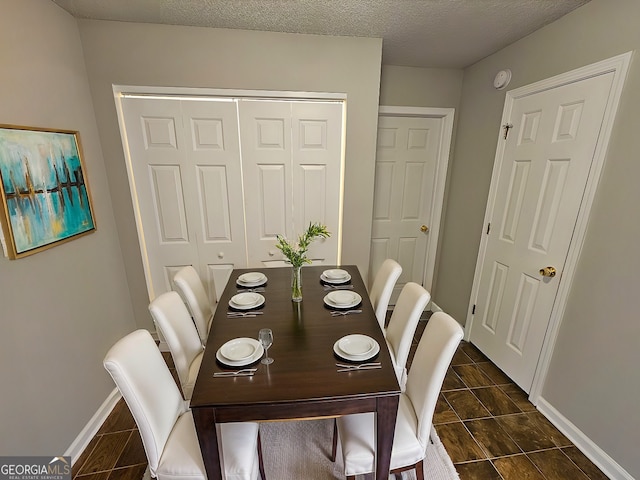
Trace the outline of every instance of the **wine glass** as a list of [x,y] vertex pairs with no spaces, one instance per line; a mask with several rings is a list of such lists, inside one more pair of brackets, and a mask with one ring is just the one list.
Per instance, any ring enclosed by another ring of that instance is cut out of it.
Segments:
[[273,334],[272,329],[264,328],[259,331],[259,340],[265,350],[265,357],[261,361],[262,364],[268,365],[273,363],[274,359],[268,356],[268,348],[272,345],[273,341]]

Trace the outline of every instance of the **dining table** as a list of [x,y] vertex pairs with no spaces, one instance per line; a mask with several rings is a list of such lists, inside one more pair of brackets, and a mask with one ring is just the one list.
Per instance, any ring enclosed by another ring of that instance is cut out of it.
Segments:
[[[400,389],[383,332],[377,320],[361,275],[356,265],[337,266],[309,265],[302,268],[302,301],[292,302],[292,267],[282,267],[233,270],[216,307],[190,404],[208,480],[223,480],[222,443],[218,437],[216,424],[228,422],[307,420],[370,412],[376,414],[375,471],[377,479],[388,479]],[[269,328],[273,333],[273,341],[267,355],[275,360],[267,366],[258,359],[250,366],[257,370],[247,375],[218,375],[234,371],[220,355],[221,346],[240,338],[257,339],[259,330]],[[374,340],[380,348],[376,356],[367,362],[380,362],[380,368],[362,369],[343,369],[335,364],[357,365],[337,353],[336,346],[340,340],[358,334]],[[342,290],[356,292],[362,300],[348,309],[335,308],[327,300],[328,293]],[[264,303],[252,309],[236,309],[232,300],[239,292],[258,291]],[[237,284],[240,275],[263,273],[267,282],[254,289]],[[331,269],[348,271],[349,281],[341,285],[326,282],[324,273]],[[337,310],[347,314],[331,314]]]

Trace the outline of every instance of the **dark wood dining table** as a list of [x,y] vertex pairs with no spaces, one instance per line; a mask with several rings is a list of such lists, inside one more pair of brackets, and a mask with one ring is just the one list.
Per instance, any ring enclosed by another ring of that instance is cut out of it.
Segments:
[[[234,269],[215,312],[203,358],[190,403],[208,480],[223,480],[220,449],[222,445],[216,433],[216,423],[251,421],[298,420],[333,417],[350,414],[376,412],[376,478],[386,480],[388,476],[400,390],[382,331],[377,321],[361,276],[356,266],[338,267],[349,272],[354,291],[362,297],[361,313],[333,317],[323,298],[330,292],[320,279],[321,272],[332,267],[326,266],[306,266],[302,268],[303,300],[299,303],[291,301],[291,268]],[[260,328],[272,328],[274,340],[267,353],[275,360],[271,365],[255,364],[257,371],[253,376],[231,377],[214,377],[213,373],[227,369],[216,360],[216,352],[227,341],[240,337],[257,338]],[[381,347],[375,361],[380,361],[383,368],[339,373],[335,364],[340,361],[333,351],[334,343],[348,334],[363,334],[374,338]],[[229,300],[242,289],[236,285],[237,276],[250,271],[262,271],[268,279],[261,294],[267,301],[258,309],[264,313],[253,317],[228,318]]]

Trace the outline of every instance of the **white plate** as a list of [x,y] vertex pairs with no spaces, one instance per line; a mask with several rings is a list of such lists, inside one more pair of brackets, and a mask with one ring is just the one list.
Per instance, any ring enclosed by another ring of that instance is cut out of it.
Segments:
[[347,335],[349,336],[343,337],[334,343],[333,349],[336,355],[341,358],[351,361],[358,362],[365,361],[374,357],[380,352],[380,346],[374,339],[370,339],[374,344],[372,351],[365,355],[355,356],[343,351],[340,347],[340,341],[346,338],[351,337],[351,335]]
[[240,275],[236,281],[238,285],[246,287],[254,287],[262,285],[267,282],[267,276],[260,272],[247,272],[247,273]]
[[232,297],[229,302],[229,306],[235,309],[244,310],[255,308],[261,306],[265,301],[265,297],[258,293],[252,292],[246,292],[244,293],[240,293]]
[[[235,339],[231,340],[218,349],[216,353],[216,359],[221,363],[228,366],[235,367],[239,367],[249,365],[259,360],[264,353],[264,349],[261,344],[257,340],[249,338],[243,338],[241,339]],[[237,340],[243,340],[251,343],[256,346],[253,355],[245,359],[241,360],[231,360],[225,357],[221,352],[227,343],[236,341]]]
[[360,358],[369,356],[374,350],[377,343],[374,339],[368,336],[360,334],[352,334],[341,338],[338,342],[339,349],[350,356]]
[[346,281],[346,279],[349,275],[350,274],[346,271],[341,269],[331,269],[323,271],[322,275],[324,275],[324,277],[333,281]]
[[[352,308],[361,303],[362,297],[358,293],[347,290],[335,290],[328,293],[324,298],[324,302],[328,305],[335,308],[344,309]],[[347,302],[346,299],[351,299]]]
[[341,284],[349,282],[351,279],[350,273],[346,275],[348,276],[338,279],[334,279],[327,277],[323,272],[320,276],[320,277],[322,281],[331,284]]
[[258,346],[254,340],[249,338],[237,338],[227,342],[220,348],[220,352],[225,359],[233,361],[244,361],[252,357],[255,353]]

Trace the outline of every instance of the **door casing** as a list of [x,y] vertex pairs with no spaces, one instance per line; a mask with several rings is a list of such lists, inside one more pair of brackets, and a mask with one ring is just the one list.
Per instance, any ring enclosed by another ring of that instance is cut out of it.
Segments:
[[[520,98],[610,72],[614,74],[611,91],[605,110],[601,133],[599,137],[582,201],[578,215],[574,232],[558,289],[556,300],[553,306],[547,330],[540,354],[529,397],[530,401],[536,406],[541,396],[542,390],[566,305],[571,286],[584,241],[590,212],[606,157],[606,152],[626,75],[631,58],[631,51],[623,54],[507,92],[502,118],[498,130],[499,139],[505,134],[501,126],[509,123],[514,101]],[[477,302],[481,274],[488,240],[486,235],[482,235],[479,250],[465,328],[465,340],[469,340],[472,325],[474,320],[473,307]],[[500,166],[503,159],[505,142],[498,141],[487,206],[483,223],[483,229],[491,219],[495,205],[495,199]]]

